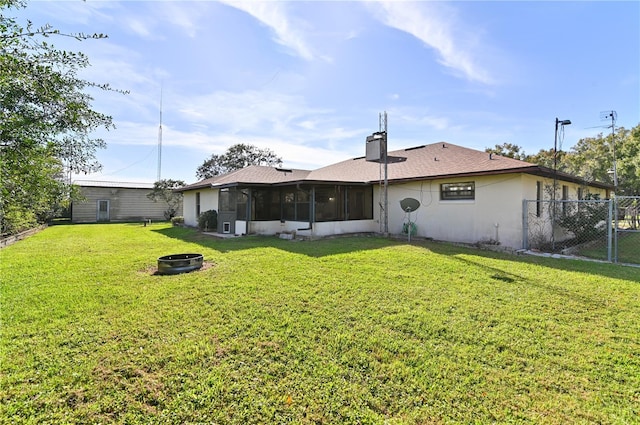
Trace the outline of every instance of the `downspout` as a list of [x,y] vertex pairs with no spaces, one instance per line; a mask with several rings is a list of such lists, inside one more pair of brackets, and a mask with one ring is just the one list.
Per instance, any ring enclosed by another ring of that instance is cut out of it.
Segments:
[[[309,192],[309,226],[306,228],[299,228],[296,230],[300,231],[309,230],[313,230],[313,219],[315,216],[315,187],[312,187],[310,191]],[[299,187],[299,185],[298,184],[298,189],[300,190],[304,190]]]

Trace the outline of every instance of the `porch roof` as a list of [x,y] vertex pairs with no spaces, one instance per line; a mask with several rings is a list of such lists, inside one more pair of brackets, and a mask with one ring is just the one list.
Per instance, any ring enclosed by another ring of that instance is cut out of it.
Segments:
[[280,183],[303,181],[308,175],[311,172],[307,170],[280,168],[265,166],[249,165],[251,166],[236,170],[191,184],[177,190],[181,192],[200,188],[219,187],[243,185],[272,185]]

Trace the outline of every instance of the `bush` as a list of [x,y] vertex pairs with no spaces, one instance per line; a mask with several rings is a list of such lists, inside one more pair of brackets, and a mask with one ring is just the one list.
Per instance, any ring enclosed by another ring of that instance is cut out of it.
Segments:
[[171,208],[171,207],[166,210],[163,212],[165,219],[170,221],[175,217],[176,213],[177,212],[175,208]]
[[0,236],[17,234],[21,232],[38,226],[39,224],[38,219],[35,213],[26,209],[21,208],[14,205],[12,205],[7,207],[3,214],[0,216],[1,220]]
[[582,202],[568,203],[565,208],[567,209],[561,214],[558,224],[564,229],[573,233],[576,239],[580,242],[585,242],[599,238],[607,232],[608,204],[600,201],[596,196],[587,196],[586,200],[593,202]]
[[180,216],[175,216],[171,218],[171,222],[174,226],[176,225],[180,225],[184,224],[184,217]]
[[200,214],[198,221],[198,226],[201,231],[213,231],[217,229],[217,211],[213,210],[209,210]]

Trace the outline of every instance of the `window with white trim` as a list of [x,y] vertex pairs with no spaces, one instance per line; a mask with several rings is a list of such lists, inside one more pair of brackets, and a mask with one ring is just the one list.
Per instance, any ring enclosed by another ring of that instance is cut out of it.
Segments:
[[475,182],[461,182],[459,183],[442,183],[440,186],[440,200],[475,200]]

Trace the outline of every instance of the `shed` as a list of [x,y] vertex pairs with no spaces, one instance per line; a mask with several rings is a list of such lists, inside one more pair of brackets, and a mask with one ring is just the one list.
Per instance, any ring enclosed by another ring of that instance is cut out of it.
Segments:
[[[167,209],[166,202],[155,202],[147,197],[154,187],[154,183],[93,181],[75,181],[74,184],[79,187],[84,200],[76,201],[72,203],[71,220],[75,223],[118,222],[151,220],[156,221],[166,221],[164,213]],[[182,206],[180,205],[177,215],[182,215]]]

